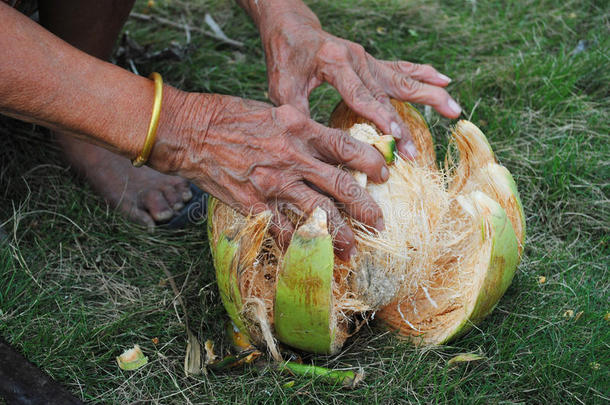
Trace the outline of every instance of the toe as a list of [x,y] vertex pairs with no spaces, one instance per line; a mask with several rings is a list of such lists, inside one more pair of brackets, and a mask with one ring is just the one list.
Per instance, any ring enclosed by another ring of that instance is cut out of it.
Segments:
[[141,200],[141,206],[146,209],[152,218],[157,222],[163,222],[171,219],[174,213],[168,201],[160,190],[154,189],[156,190],[151,190],[144,193]]
[[118,210],[123,213],[123,215],[133,222],[145,226],[149,231],[153,231],[155,227],[155,222],[149,213],[142,209],[138,208],[135,202],[127,199],[124,199],[117,207]]
[[178,192],[174,186],[168,185],[170,186],[165,186],[161,188],[162,193],[172,209],[175,211],[181,210],[184,206],[184,204],[181,193]]
[[190,189],[188,182],[184,181],[175,185],[175,188],[177,195],[181,196],[183,202],[187,202],[191,200],[193,196],[193,195]]
[[130,220],[141,225],[145,226],[149,232],[153,231],[155,227],[155,222],[151,216],[144,210],[137,208],[132,210],[128,216]]

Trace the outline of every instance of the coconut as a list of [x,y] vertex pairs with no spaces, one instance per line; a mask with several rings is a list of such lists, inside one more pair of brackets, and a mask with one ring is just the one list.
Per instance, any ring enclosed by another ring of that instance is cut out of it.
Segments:
[[297,228],[286,252],[282,252],[268,232],[272,214],[267,212],[254,216],[244,216],[214,198],[209,201],[208,233],[221,299],[235,326],[255,344],[265,344],[276,359],[280,358],[277,341],[299,349],[317,353],[335,353],[363,323],[373,318],[416,344],[442,344],[464,333],[490,313],[510,284],[521,255],[525,233],[524,215],[514,180],[506,168],[498,164],[484,134],[469,121],[458,121],[452,132],[452,142],[442,170],[437,167],[433,141],[426,122],[416,109],[407,103],[391,101],[410,130],[419,153],[414,162],[396,156],[393,140],[380,132],[369,122],[353,113],[342,101],[331,115],[330,125],[348,131],[353,137],[376,147],[391,164],[389,180],[382,184],[369,183],[363,173],[351,172],[380,206],[386,223],[385,231],[377,232],[345,216],[356,237],[357,253],[348,263],[333,256],[332,239],[327,228],[326,212],[318,208],[305,219],[287,212]]

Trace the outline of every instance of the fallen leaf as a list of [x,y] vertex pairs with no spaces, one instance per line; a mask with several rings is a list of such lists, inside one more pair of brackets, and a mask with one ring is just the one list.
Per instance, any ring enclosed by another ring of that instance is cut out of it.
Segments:
[[214,352],[214,345],[213,341],[209,340],[208,340],[204,343],[204,347],[206,354],[206,364],[210,364],[216,361],[217,360],[217,356]]
[[576,321],[583,315],[584,311],[579,311],[579,312],[575,314],[574,319],[574,321]]
[[606,321],[610,321],[610,312],[607,312],[604,317],[604,318]]
[[228,336],[234,349],[238,352],[249,350],[253,350],[254,346],[250,342],[247,336],[241,332],[233,322],[229,320],[226,325],[225,329]]
[[378,26],[376,29],[376,31],[378,34],[385,35],[387,32],[386,28],[382,26]]
[[594,370],[599,370],[601,366],[600,363],[595,362],[591,362],[590,365],[590,367]]
[[159,342],[159,338],[157,337],[155,337],[151,339],[152,343],[155,345],[157,345]]
[[563,313],[563,317],[566,318],[572,318],[574,315],[574,311],[572,310],[567,310]]
[[544,284],[546,281],[546,277],[544,276],[539,276],[538,279],[538,283],[540,284]]
[[466,362],[470,362],[477,361],[485,359],[485,357],[474,353],[461,353],[463,354],[459,354],[448,360],[447,364],[450,365],[458,363]]
[[201,353],[201,347],[195,335],[189,330],[187,330],[187,342],[186,353],[184,363],[184,368],[186,376],[193,375],[197,375],[201,374],[202,370]]

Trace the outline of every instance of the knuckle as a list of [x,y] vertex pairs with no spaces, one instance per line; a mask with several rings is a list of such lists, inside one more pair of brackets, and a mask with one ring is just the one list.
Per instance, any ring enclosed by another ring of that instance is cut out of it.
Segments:
[[352,102],[356,108],[363,109],[370,108],[369,104],[374,101],[374,99],[369,90],[360,83],[355,80],[347,85],[347,92]]
[[414,95],[419,92],[422,88],[423,83],[413,79],[409,77],[402,77],[399,81],[399,86],[402,91],[408,96]]
[[399,71],[406,75],[411,75],[417,68],[417,64],[410,62],[406,62],[402,61],[404,62],[399,62]]
[[317,202],[316,206],[321,208],[326,212],[328,216],[328,220],[332,227],[336,229],[341,226],[342,226],[344,222],[342,217],[337,206],[337,204],[328,198],[324,197],[320,197]]
[[271,174],[267,176],[268,182],[265,192],[267,198],[276,199],[285,197],[292,194],[292,190],[296,188],[297,183],[297,179],[283,176],[279,176]]
[[332,145],[340,159],[344,161],[344,162],[348,162],[354,159],[357,153],[357,146],[353,141],[351,137],[340,131],[336,131],[334,136],[331,137],[332,141]]
[[340,61],[346,61],[349,55],[349,51],[345,45],[338,43],[335,39],[330,39],[325,42],[320,48],[318,54],[320,58],[324,61],[331,61],[335,62]]
[[350,46],[351,53],[359,59],[365,59],[367,54],[366,50],[365,49],[361,44],[357,43],[351,43]]
[[387,94],[384,90],[375,79],[376,78],[371,77],[367,82],[367,86],[368,94],[374,99],[378,101],[383,104],[389,104],[389,98]]
[[380,88],[374,88],[372,91],[373,96],[376,100],[387,108],[391,107],[390,106],[390,99],[386,92],[384,91]]
[[361,201],[364,191],[353,178],[350,174],[342,170],[337,170],[334,180],[334,187],[341,199],[351,204],[355,202]]
[[269,209],[268,205],[263,202],[259,201],[252,201],[250,207],[250,212],[255,215],[268,210]]

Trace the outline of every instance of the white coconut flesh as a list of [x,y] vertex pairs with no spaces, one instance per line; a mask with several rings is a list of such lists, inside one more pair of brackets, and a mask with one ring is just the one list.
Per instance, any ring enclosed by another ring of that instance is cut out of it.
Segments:
[[[331,328],[336,330],[333,352],[337,350],[356,327],[355,315],[360,314],[366,319],[374,315],[403,335],[421,343],[441,343],[463,330],[471,317],[486,315],[480,310],[489,281],[490,268],[496,266],[499,255],[510,256],[503,265],[511,277],[522,246],[524,227],[522,212],[512,177],[505,168],[497,164],[485,137],[477,127],[466,121],[459,121],[452,135],[460,157],[456,165],[448,158],[445,170],[441,171],[399,158],[390,167],[390,179],[382,185],[360,180],[382,209],[387,228],[378,235],[354,221],[348,219],[356,235],[359,254],[349,263],[334,259],[333,310]],[[212,213],[212,245],[217,245],[219,235],[224,234],[243,242],[239,249],[239,272],[237,279],[243,305],[241,316],[247,320],[247,332],[255,342],[273,345],[274,294],[282,253],[266,230],[271,214],[246,219],[228,206],[219,203]],[[367,134],[360,137],[369,137],[374,129],[364,124],[358,124]],[[497,301],[504,290],[490,295]]]

